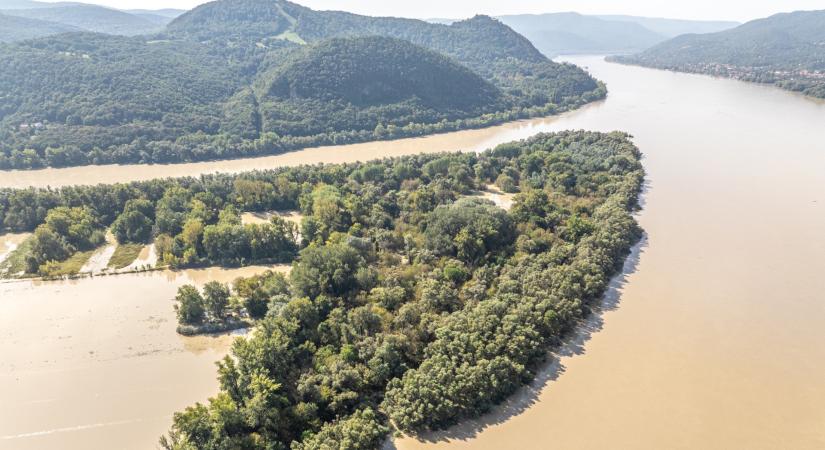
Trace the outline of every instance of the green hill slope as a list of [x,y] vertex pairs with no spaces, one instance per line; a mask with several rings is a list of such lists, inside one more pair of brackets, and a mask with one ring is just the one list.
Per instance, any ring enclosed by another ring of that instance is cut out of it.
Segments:
[[332,39],[299,52],[286,64],[262,76],[258,84],[267,131],[291,134],[317,134],[328,128],[372,131],[378,124],[403,126],[409,123],[430,123],[478,116],[505,108],[504,97],[497,88],[470,70],[442,55],[402,40],[375,36],[369,37]]
[[825,97],[825,11],[802,11],[793,13],[781,14],[750,22],[733,29],[717,33],[698,35],[682,35],[639,54],[615,59],[621,62],[671,70],[711,74],[764,83],[775,83],[781,87],[820,97]]
[[[566,110],[604,95],[604,88],[579,67],[550,62],[523,37],[492,18],[480,17],[446,26],[405,19],[375,18],[337,12],[319,12],[280,0],[223,0],[201,6],[171,22],[166,32],[150,37],[125,38],[81,33],[0,46],[0,64],[14,69],[0,72],[0,169],[89,164],[176,162],[270,154],[313,145],[338,144],[418,135],[487,125]],[[374,36],[370,39],[328,40],[338,37],[353,37]],[[374,39],[375,35],[407,40]]]

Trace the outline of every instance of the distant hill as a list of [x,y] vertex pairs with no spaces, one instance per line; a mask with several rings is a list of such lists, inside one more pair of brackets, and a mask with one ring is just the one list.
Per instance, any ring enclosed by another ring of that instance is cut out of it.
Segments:
[[174,36],[224,43],[238,41],[259,42],[279,40],[294,40],[298,42],[315,42],[329,38],[374,35],[399,38],[444,53],[480,70],[487,70],[490,61],[512,58],[530,62],[543,62],[547,59],[524,37],[494,19],[484,16],[458,22],[448,26],[411,19],[363,16],[340,11],[316,11],[291,2],[279,0],[218,0],[200,6],[174,20],[168,27],[168,32]]
[[112,163],[179,162],[277,153],[301,147],[403,137],[475,127],[566,110],[604,96],[605,88],[577,66],[551,62],[525,38],[495,19],[481,16],[447,26],[406,19],[364,17],[348,13],[315,11],[283,0],[222,0],[199,7],[173,20],[163,32],[143,37],[120,37],[87,33],[74,33],[0,46],[0,74],[0,169]]
[[84,30],[119,35],[138,35],[159,32],[171,21],[186,11],[173,9],[122,11],[95,5],[73,2],[57,2],[53,3],[28,0],[0,0],[0,14],[63,25],[63,27],[49,26],[32,22],[33,30],[25,30],[10,26],[0,29],[0,33],[7,37],[6,41],[20,40],[32,37],[45,36],[63,32]]
[[28,0],[0,0],[0,10],[15,9],[24,9],[47,8],[70,5],[79,3],[63,2],[54,2],[56,3]]
[[137,9],[125,10],[126,12],[137,15],[153,15],[158,16],[165,17],[171,20],[178,17],[186,12],[188,10],[176,9],[168,9],[151,10],[143,9]]
[[0,14],[0,42],[10,42],[75,31],[79,31],[79,28],[57,23]]
[[668,38],[672,38],[684,34],[698,34],[718,32],[737,27],[741,23],[729,21],[714,21],[688,20],[661,18],[656,18],[622,15],[600,15],[594,17],[614,22],[628,22],[637,24],[653,32]]
[[615,58],[621,62],[665,69],[709,74],[765,83],[772,83],[784,88],[802,92],[809,95],[825,98],[825,11],[801,11],[774,15],[768,18],[752,21],[733,29],[717,33],[697,35],[682,35],[636,55]]
[[90,31],[110,34],[125,35],[134,35],[145,34],[160,31],[163,25],[139,16],[116,10],[94,5],[77,4],[53,7],[40,7],[29,9],[11,9],[3,10],[3,14],[58,23]]
[[609,53],[640,51],[663,41],[667,38],[636,23],[621,21],[613,21],[571,12],[549,14],[500,16],[500,20],[528,38],[544,54],[552,57],[560,54]]
[[[729,22],[699,21],[651,18],[630,16],[607,16],[585,15],[573,12],[511,15],[496,17],[517,32],[528,38],[541,52],[550,57],[566,54],[611,54],[637,52],[653,46],[679,34],[713,32],[735,27],[739,23]],[[435,24],[451,24],[458,21],[452,19],[436,18],[427,20]]]
[[335,38],[304,48],[291,57],[286,64],[262,75],[257,85],[265,131],[308,135],[321,133],[328,128],[372,130],[380,124],[402,126],[411,123],[427,123],[481,116],[507,108],[504,96],[496,87],[469,69],[438,53],[399,39],[372,36],[352,38]]

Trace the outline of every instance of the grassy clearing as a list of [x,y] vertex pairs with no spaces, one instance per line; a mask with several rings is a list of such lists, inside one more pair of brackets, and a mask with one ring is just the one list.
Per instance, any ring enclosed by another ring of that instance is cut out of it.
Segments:
[[143,244],[122,244],[117,247],[107,266],[115,270],[124,268],[133,263],[138,257],[144,246]]
[[96,251],[96,249],[88,251],[76,253],[66,260],[61,262],[54,262],[46,263],[45,271],[41,267],[42,275],[47,278],[54,277],[59,277],[75,275],[79,273],[81,269]]
[[26,258],[30,252],[34,241],[32,237],[30,237],[24,241],[12,252],[8,256],[0,265],[0,276],[6,277],[10,276],[14,276],[26,270],[26,266],[25,262]]
[[277,39],[284,40],[292,42],[299,45],[305,45],[308,43],[301,38],[298,34],[291,30],[282,33],[275,38]]

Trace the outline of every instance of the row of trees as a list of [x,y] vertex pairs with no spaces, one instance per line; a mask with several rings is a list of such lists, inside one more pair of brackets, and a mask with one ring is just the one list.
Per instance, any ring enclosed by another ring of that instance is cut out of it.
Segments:
[[[540,136],[479,154],[413,156],[371,163],[324,166],[299,196],[307,235],[289,277],[271,273],[234,282],[231,292],[242,316],[259,318],[255,334],[235,342],[231,355],[219,364],[220,393],[206,404],[198,404],[175,415],[173,429],[160,441],[165,448],[377,448],[392,424],[407,432],[445,427],[462,418],[481,414],[529,379],[549,346],[559,341],[598,300],[641,231],[631,216],[643,178],[638,151],[623,134],[569,132]],[[505,211],[484,200],[464,197],[505,174],[513,181],[517,192],[512,210]]]

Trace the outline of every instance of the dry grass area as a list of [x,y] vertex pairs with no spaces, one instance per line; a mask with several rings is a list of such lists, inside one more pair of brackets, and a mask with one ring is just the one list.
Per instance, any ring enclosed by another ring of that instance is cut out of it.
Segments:
[[117,270],[122,269],[130,265],[137,260],[144,247],[144,244],[120,244],[116,249],[108,263],[109,268]]

